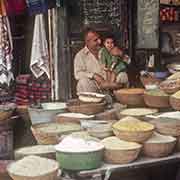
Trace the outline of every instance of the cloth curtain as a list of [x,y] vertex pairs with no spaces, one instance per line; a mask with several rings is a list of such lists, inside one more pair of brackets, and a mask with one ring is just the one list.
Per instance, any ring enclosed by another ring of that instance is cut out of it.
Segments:
[[49,60],[48,44],[47,42],[45,28],[45,24],[43,14],[38,14],[37,16],[36,14],[35,21],[34,30],[32,48],[31,53],[31,57],[30,68],[35,77],[38,78],[44,74],[44,73],[50,78]]
[[13,77],[13,73],[11,72],[13,55],[12,54],[13,46],[12,41],[12,37],[10,29],[9,21],[7,16],[0,16],[0,82],[1,84],[5,84],[9,85],[11,81],[11,80],[15,79]]

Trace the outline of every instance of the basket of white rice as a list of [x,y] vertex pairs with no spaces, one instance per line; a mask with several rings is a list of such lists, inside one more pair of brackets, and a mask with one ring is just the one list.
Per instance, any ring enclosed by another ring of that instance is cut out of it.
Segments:
[[7,168],[8,173],[13,180],[52,180],[57,179],[59,166],[57,162],[55,160],[51,160],[49,159],[36,156],[28,156],[24,158],[15,162],[11,163]]

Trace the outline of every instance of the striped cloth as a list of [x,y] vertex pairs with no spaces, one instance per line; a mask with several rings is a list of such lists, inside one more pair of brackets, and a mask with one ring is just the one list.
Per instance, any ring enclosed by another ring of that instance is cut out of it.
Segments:
[[48,1],[46,0],[26,0],[27,6],[28,8],[28,12],[32,15],[44,13],[48,11]]

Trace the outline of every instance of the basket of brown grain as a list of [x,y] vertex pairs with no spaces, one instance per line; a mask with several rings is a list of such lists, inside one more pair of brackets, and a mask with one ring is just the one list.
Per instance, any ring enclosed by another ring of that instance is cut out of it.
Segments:
[[130,106],[143,107],[145,105],[143,96],[144,92],[144,89],[138,88],[132,88],[130,89],[122,89],[114,91],[114,93],[116,100],[120,102],[121,104],[125,104]]

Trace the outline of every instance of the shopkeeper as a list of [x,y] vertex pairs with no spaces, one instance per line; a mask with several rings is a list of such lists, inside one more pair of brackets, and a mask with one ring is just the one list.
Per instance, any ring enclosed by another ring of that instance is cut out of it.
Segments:
[[[78,82],[77,83],[77,93],[80,92],[99,92],[109,83],[106,79],[106,72],[104,71],[104,67],[101,61],[100,62],[100,57],[101,41],[99,34],[92,28],[87,27],[84,33],[85,47],[78,52],[75,57],[74,64],[74,74],[75,78]],[[118,82],[119,84],[122,82]]]

